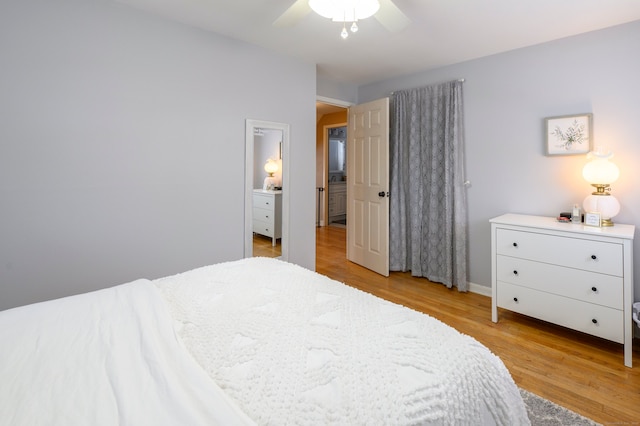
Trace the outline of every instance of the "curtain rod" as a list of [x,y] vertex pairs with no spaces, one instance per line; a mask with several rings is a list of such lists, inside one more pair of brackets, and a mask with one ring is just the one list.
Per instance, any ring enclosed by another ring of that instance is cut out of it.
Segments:
[[[461,78],[454,81],[461,82],[465,82],[465,79],[463,78]],[[395,92],[393,91],[389,93],[391,94],[389,95],[393,95]]]

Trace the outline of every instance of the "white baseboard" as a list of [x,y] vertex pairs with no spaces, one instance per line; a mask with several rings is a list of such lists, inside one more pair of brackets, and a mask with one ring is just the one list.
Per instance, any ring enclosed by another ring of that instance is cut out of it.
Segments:
[[473,293],[479,294],[484,296],[491,297],[492,295],[491,287],[489,287],[477,284],[470,282],[469,285],[469,291]]

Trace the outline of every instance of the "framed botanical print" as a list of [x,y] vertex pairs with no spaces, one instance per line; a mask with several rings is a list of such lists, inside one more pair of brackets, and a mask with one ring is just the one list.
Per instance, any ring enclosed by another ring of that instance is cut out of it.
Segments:
[[572,115],[545,118],[546,146],[546,155],[564,155],[585,154],[592,150],[593,144],[593,131],[592,127],[593,115],[589,113]]

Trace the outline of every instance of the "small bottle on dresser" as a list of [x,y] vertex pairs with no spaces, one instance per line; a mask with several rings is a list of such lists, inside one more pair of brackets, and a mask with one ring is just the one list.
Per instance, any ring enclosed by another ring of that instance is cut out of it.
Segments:
[[581,212],[580,208],[578,204],[574,204],[573,206],[572,213],[572,217],[571,219],[572,223],[576,223],[578,224],[582,222],[581,216]]

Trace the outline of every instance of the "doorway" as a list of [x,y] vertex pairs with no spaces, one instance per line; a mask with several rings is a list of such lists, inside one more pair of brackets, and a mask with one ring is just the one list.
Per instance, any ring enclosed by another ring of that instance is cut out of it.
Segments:
[[[330,176],[329,153],[329,134],[333,129],[344,127],[346,130],[348,115],[348,105],[344,103],[340,104],[339,101],[328,100],[316,102],[316,111],[317,115],[316,126],[316,185],[317,195],[316,200],[317,204],[316,209],[317,215],[316,222],[316,226],[321,227],[329,225],[329,196],[331,191],[329,187],[331,176]],[[343,173],[336,172],[333,183],[342,182],[342,175],[346,176],[345,167],[342,167]],[[343,218],[334,218],[334,220],[346,220],[346,209]],[[346,185],[344,194],[346,194]]]
[[328,225],[346,227],[347,223],[347,191],[346,187],[347,179],[346,161],[347,147],[347,126],[327,128],[328,152],[328,174],[327,191],[328,205],[327,209],[328,213]]

